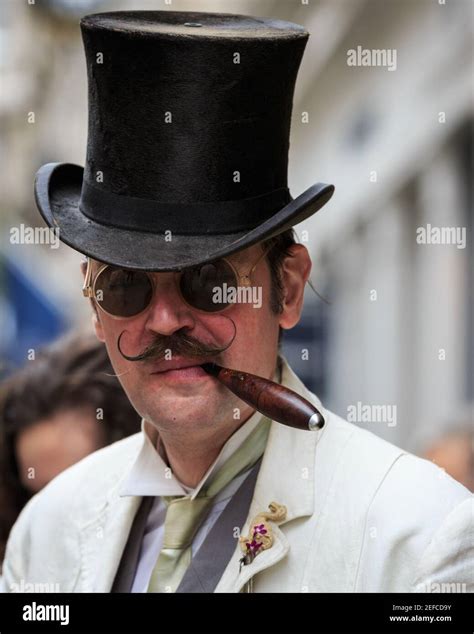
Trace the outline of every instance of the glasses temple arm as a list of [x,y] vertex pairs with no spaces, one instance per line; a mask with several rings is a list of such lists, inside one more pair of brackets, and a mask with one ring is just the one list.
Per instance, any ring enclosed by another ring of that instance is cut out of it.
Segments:
[[92,272],[91,259],[87,257],[87,267],[83,285],[82,290],[83,296],[90,298],[92,297],[92,293],[91,282]]

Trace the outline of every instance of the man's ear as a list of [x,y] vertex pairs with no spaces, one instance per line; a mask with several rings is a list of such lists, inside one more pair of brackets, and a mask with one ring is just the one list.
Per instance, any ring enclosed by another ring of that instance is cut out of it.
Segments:
[[288,250],[290,255],[284,259],[282,264],[281,277],[284,294],[282,305],[282,311],[279,317],[279,325],[284,329],[290,329],[297,324],[300,318],[303,305],[305,285],[310,275],[312,264],[307,248],[300,244],[295,244],[290,246]]
[[[97,339],[102,342],[105,342],[105,339],[97,308],[95,304],[91,298],[90,302],[92,309],[91,320]],[[87,270],[87,261],[83,260],[81,263],[81,272],[84,278]]]

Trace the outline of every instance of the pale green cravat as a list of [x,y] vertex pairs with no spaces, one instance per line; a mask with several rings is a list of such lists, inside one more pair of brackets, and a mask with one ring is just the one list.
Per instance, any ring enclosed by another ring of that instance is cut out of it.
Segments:
[[271,422],[268,418],[263,417],[256,427],[244,441],[240,447],[232,454],[215,474],[210,476],[209,483],[201,489],[197,497],[193,500],[188,496],[164,496],[163,498],[168,507],[166,513],[163,545],[152,573],[147,592],[175,592],[185,573],[191,561],[192,552],[191,547],[192,541],[214,498],[220,491],[238,475],[248,470],[254,465],[264,452]]

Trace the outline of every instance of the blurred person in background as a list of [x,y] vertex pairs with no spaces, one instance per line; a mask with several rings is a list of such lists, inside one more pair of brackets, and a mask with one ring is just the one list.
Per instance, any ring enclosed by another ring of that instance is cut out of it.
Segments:
[[6,542],[11,528],[26,502],[61,472],[96,450],[139,431],[139,417],[129,402],[118,380],[115,376],[104,345],[90,334],[72,334],[43,349],[39,354],[5,382],[0,391],[0,563],[3,559]]
[[421,456],[432,461],[440,467],[446,470],[449,475],[458,481],[470,490],[474,492],[474,433],[472,427],[472,420],[466,421],[458,425],[454,425],[452,429],[431,440],[427,445]]

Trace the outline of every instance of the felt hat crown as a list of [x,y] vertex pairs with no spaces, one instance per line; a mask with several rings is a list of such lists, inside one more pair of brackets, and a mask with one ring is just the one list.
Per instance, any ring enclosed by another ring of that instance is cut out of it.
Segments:
[[89,115],[86,167],[65,163],[50,163],[39,169],[34,185],[38,208],[49,226],[59,227],[60,239],[77,250],[96,259],[119,266],[156,271],[173,271],[226,256],[278,233],[307,218],[328,201],[334,191],[332,185],[315,184],[294,200],[288,191],[287,176],[290,127],[295,80],[309,33],[301,26],[277,20],[238,15],[160,11],[126,11],[88,15],[80,21],[87,62]]

